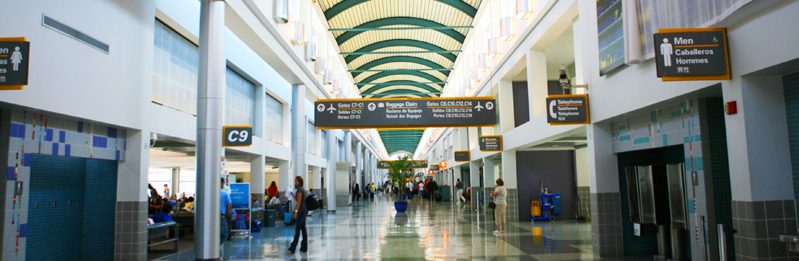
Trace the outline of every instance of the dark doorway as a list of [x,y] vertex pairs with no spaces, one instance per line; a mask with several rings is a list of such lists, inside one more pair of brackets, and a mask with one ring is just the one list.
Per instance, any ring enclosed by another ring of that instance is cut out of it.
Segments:
[[564,151],[521,151],[517,152],[517,181],[519,185],[518,191],[519,213],[519,221],[530,221],[531,216],[530,209],[532,200],[540,200],[541,194],[540,184],[547,188],[550,193],[555,193],[560,194],[561,214],[557,219],[562,220],[570,220],[575,219],[576,213],[575,209],[576,205],[576,188],[575,159],[573,151],[568,150]]

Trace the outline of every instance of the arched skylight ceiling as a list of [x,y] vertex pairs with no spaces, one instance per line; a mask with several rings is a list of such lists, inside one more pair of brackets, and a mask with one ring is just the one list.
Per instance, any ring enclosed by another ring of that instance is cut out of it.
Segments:
[[[462,48],[463,43],[472,26],[473,21],[482,0],[319,0],[317,1],[327,20],[330,30],[339,46],[340,51],[361,93],[363,98],[405,98],[438,97],[447,82],[449,74]],[[388,131],[384,130],[379,132],[389,154],[403,150],[414,152],[422,135],[422,130]]]

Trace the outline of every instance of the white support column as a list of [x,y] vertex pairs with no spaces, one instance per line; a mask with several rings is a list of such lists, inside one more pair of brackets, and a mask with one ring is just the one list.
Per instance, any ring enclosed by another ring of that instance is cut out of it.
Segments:
[[547,78],[547,70],[546,55],[542,52],[531,50],[526,57],[527,68],[528,97],[530,109],[530,117],[531,121],[534,119],[544,115],[546,107],[544,105],[546,101],[546,96],[548,95]]
[[306,163],[307,143],[307,126],[308,122],[305,114],[306,86],[302,85],[293,85],[292,110],[292,114],[291,118],[292,126],[292,140],[291,144],[292,148],[292,155],[291,170],[288,187],[293,187],[294,185],[292,181],[295,176],[300,176],[307,180],[308,167]]
[[594,254],[602,257],[623,255],[623,243],[616,239],[622,237],[622,223],[618,165],[618,160],[613,151],[611,131],[609,126],[594,125],[587,125],[588,161],[588,166],[590,190],[591,214],[592,232],[594,240]]
[[336,211],[336,175],[339,149],[338,148],[338,141],[337,136],[334,131],[330,131],[327,136],[326,146],[328,146],[328,163],[325,175],[325,184],[327,203],[327,207],[326,205],[328,211]]
[[221,160],[225,154],[222,145],[222,126],[224,122],[224,104],[226,65],[224,50],[225,21],[225,2],[218,0],[201,0],[200,34],[199,41],[200,57],[198,98],[197,109],[197,180],[195,211],[195,239],[194,250],[195,258],[199,260],[216,260],[220,258],[220,175],[222,171]]
[[126,227],[131,229],[117,231],[116,239],[114,243],[114,255],[119,259],[147,259],[146,240],[135,240],[142,235],[147,235],[147,225],[141,221],[146,220],[148,213],[147,194],[147,176],[149,164],[149,131],[138,131],[128,130],[126,139],[127,149],[123,151],[126,160],[119,162],[117,178],[116,227]]
[[501,177],[505,183],[505,187],[509,189],[518,189],[517,178],[518,175],[517,170],[517,164],[516,151],[503,151],[501,154],[502,159],[501,162],[502,168]]
[[352,143],[353,141],[352,136],[352,132],[350,131],[346,131],[344,140],[343,144],[344,148],[344,152],[345,154],[343,158],[345,162],[352,162]]
[[480,203],[483,199],[482,190],[483,189],[480,183],[481,160],[475,160],[470,162],[470,185],[471,189],[470,200],[472,208],[478,210],[482,208]]
[[[355,141],[357,142],[356,147],[355,159],[354,159],[356,163],[356,171],[354,180],[351,182],[356,183],[363,185],[362,179],[361,179],[363,171],[363,150],[362,143],[359,141]],[[350,184],[351,187],[354,184]]]
[[311,174],[306,181],[306,187],[309,189],[313,189],[318,191],[322,186],[322,168],[320,167],[315,166],[311,166],[310,168],[311,170]]
[[500,129],[502,133],[503,133],[512,129],[515,128],[513,92],[513,87],[511,81],[500,81],[498,88],[498,100],[497,98],[499,112],[498,112]]
[[291,165],[292,165],[290,161],[281,160],[280,162],[279,160],[279,172],[278,187],[280,191],[284,191],[288,188],[293,187],[292,181],[291,170]]
[[496,185],[496,175],[495,170],[496,164],[494,160],[490,159],[483,159],[483,165],[484,187],[487,188],[494,188]]
[[250,177],[251,189],[250,194],[258,201],[258,206],[262,207],[265,206],[264,196],[266,187],[265,174],[265,155],[257,155],[250,163]]

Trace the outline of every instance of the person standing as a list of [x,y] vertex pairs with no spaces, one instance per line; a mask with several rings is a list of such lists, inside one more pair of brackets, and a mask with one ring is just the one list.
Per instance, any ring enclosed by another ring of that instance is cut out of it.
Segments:
[[438,186],[437,182],[433,179],[431,179],[428,184],[428,193],[430,196],[430,200],[431,202],[435,202],[437,199]]
[[494,198],[495,208],[495,219],[497,228],[494,232],[494,234],[499,234],[504,233],[505,229],[505,212],[507,204],[507,191],[504,186],[504,182],[501,178],[496,180],[496,187],[490,195]]
[[296,190],[296,206],[293,211],[293,218],[296,222],[294,236],[293,240],[288,250],[291,255],[295,253],[301,232],[302,236],[302,241],[300,247],[300,252],[307,252],[308,244],[308,238],[306,224],[308,210],[306,204],[308,194],[303,187],[304,183],[302,177],[296,175],[294,182]]
[[232,213],[232,201],[229,193],[225,189],[225,182],[223,177],[220,183],[220,215],[220,244],[224,244],[224,243],[229,237],[229,226],[230,216]]
[[164,184],[163,194],[165,198],[169,198],[171,196],[170,192],[170,188],[169,188],[168,184]]
[[353,201],[357,201],[359,199],[360,191],[359,183],[355,182],[352,189],[353,197]]
[[276,182],[272,181],[267,191],[267,196],[268,194],[269,199],[275,198],[276,197],[279,190],[276,184]]
[[460,205],[461,203],[465,203],[465,199],[463,195],[463,184],[460,179],[457,179],[456,184],[456,190],[457,204]]

